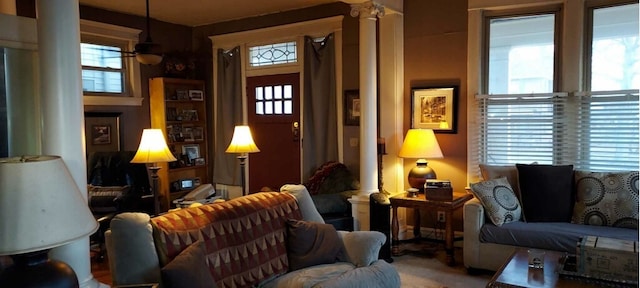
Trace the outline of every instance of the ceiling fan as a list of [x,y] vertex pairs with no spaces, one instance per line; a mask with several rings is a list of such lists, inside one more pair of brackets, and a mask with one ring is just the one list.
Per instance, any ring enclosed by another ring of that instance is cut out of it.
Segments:
[[146,0],[146,27],[147,33],[145,41],[135,44],[133,52],[125,52],[135,55],[137,61],[143,64],[150,65],[154,65],[158,64],[162,61],[163,57],[161,53],[157,53],[160,51],[160,45],[156,43],[153,43],[151,36],[150,22],[149,9],[149,0]]

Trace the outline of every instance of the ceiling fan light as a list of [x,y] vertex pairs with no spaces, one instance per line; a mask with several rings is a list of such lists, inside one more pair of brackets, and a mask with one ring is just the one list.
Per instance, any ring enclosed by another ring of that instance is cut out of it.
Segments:
[[137,53],[136,56],[137,61],[143,64],[148,65],[155,65],[159,64],[162,60],[162,56],[153,54],[143,54]]

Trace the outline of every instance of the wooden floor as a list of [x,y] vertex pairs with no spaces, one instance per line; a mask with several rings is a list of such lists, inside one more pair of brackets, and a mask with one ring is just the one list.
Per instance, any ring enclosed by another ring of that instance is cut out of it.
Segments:
[[93,276],[98,282],[106,284],[112,286],[112,280],[109,268],[108,260],[105,254],[104,260],[100,261],[95,257],[96,253],[92,251],[91,254],[91,271]]

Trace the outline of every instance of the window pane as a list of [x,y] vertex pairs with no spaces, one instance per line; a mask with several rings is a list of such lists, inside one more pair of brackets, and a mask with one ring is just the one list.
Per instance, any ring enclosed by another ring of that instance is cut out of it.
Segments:
[[275,109],[274,114],[276,114],[281,115],[282,113],[282,101],[274,101],[274,107]]
[[292,101],[290,100],[285,100],[284,103],[284,113],[287,114],[291,114],[293,113],[292,108]]
[[292,85],[284,85],[284,98],[287,99],[292,99]]
[[554,67],[554,23],[555,15],[551,14],[513,17],[490,19],[489,24],[489,64],[488,90],[489,94],[526,93],[544,93],[553,91]]
[[256,87],[255,90],[256,88],[255,94],[256,100],[262,100],[264,99],[263,92],[263,87]]
[[264,115],[263,102],[256,102],[256,114],[260,115]]
[[274,86],[274,98],[277,99],[281,99],[283,98],[282,93],[282,86],[280,85],[276,86]]
[[593,14],[593,30],[591,68],[591,91],[638,89],[640,85],[640,52],[638,11],[640,5],[636,4],[594,9]]
[[273,102],[270,101],[268,102],[263,103],[265,104],[265,114],[273,114]]
[[81,66],[89,66],[106,68],[121,69],[122,67],[121,47],[99,45],[86,43],[81,43]]
[[82,71],[82,76],[83,90],[86,91],[96,92],[115,93],[123,93],[122,87],[123,87],[122,73],[118,72],[97,71],[84,69]]
[[265,92],[265,98],[266,100],[270,100],[273,99],[273,93],[272,95],[273,89],[272,91],[272,86],[268,86],[264,88]]
[[252,67],[291,63],[295,63],[297,60],[297,55],[296,41],[291,42],[280,43],[258,46],[249,47],[250,64]]

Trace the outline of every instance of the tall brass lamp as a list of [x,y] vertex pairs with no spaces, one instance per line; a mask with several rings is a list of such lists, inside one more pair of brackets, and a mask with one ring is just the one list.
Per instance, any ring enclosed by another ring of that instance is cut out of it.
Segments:
[[246,195],[245,174],[245,163],[248,156],[247,154],[250,153],[260,152],[253,139],[249,126],[235,126],[234,133],[231,142],[225,153],[236,153],[240,154],[237,157],[240,162],[242,193],[243,196]]
[[0,272],[0,287],[79,287],[78,279],[72,268],[66,263],[48,258],[48,250],[79,240],[92,234],[98,229],[99,225],[89,209],[86,199],[82,194],[64,162],[59,156],[25,156],[0,159],[0,256],[11,255],[14,264]]
[[154,212],[156,215],[160,213],[160,206],[158,186],[158,172],[161,168],[156,165],[156,163],[163,162],[171,162],[177,160],[168,148],[164,135],[160,129],[144,129],[143,132],[138,150],[130,162],[133,163],[140,163],[151,164],[153,165],[147,168],[151,171],[152,177],[154,208]]
[[437,179],[436,173],[428,164],[427,159],[443,158],[443,155],[434,133],[432,129],[410,129],[406,135],[402,146],[399,152],[399,157],[417,159],[415,167],[411,169],[408,175],[408,181],[411,187],[419,190],[420,191],[424,191],[424,185],[427,179]]

